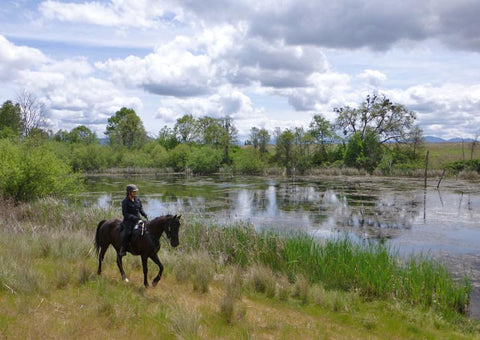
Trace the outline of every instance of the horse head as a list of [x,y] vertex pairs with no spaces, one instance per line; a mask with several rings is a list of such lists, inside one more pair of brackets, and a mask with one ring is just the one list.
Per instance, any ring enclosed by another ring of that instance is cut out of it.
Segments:
[[180,225],[180,221],[181,215],[176,216],[178,215],[171,216],[173,215],[168,215],[167,217],[167,221],[165,225],[164,230],[169,240],[172,247],[177,247],[179,244],[179,239],[178,234]]

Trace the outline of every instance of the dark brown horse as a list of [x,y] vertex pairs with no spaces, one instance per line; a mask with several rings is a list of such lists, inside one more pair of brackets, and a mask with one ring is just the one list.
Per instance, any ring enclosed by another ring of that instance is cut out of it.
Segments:
[[[159,266],[159,273],[153,280],[152,285],[155,287],[162,276],[163,266],[158,257],[157,253],[160,248],[160,237],[165,232],[169,240],[172,247],[178,246],[179,242],[178,236],[181,215],[164,215],[147,222],[146,221],[144,231],[137,227],[132,233],[131,242],[127,251],[134,255],[141,255],[144,277],[144,285],[148,288],[147,271],[148,273],[147,262],[149,258]],[[110,219],[99,222],[96,232],[95,241],[95,249],[99,255],[97,272],[100,276],[102,263],[105,254],[110,244],[114,247],[117,252],[117,264],[123,279],[128,282],[123,268],[122,257],[118,255],[122,244],[122,238],[124,231],[121,225],[121,219]]]

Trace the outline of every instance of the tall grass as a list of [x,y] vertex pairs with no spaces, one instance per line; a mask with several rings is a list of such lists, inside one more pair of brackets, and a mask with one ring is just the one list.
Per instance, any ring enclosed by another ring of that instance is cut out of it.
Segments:
[[[190,217],[184,219],[180,234],[181,245],[174,258],[164,264],[175,272],[176,280],[191,282],[195,291],[207,294],[216,274],[234,266],[244,268],[256,292],[261,292],[270,297],[276,296],[286,300],[291,290],[285,280],[295,285],[295,294],[302,300],[312,293],[310,286],[328,290],[352,292],[366,299],[401,300],[413,305],[431,307],[445,314],[465,313],[469,301],[470,285],[467,280],[456,282],[446,268],[427,256],[420,255],[403,258],[386,245],[375,243],[358,243],[346,238],[319,240],[305,233],[283,233],[270,230],[257,231],[249,224],[219,225]],[[37,202],[18,206],[3,202],[8,207],[0,212],[0,292],[22,294],[48,291],[53,287],[61,289],[67,286],[83,286],[97,276],[82,263],[94,259],[92,251],[93,236],[98,221],[114,215],[114,211],[72,207],[60,201],[43,200]],[[171,264],[177,262],[178,268]],[[62,268],[60,275],[57,268]]]
[[206,251],[219,262],[244,266],[263,265],[275,272],[284,274],[293,282],[301,274],[310,284],[321,283],[325,288],[357,292],[366,299],[376,298],[385,299],[399,299],[414,305],[432,307],[444,313],[458,312],[465,313],[469,301],[470,285],[467,280],[457,283],[447,269],[432,259],[422,255],[414,256],[404,259],[386,245],[378,243],[358,243],[347,238],[320,241],[304,233],[288,234],[271,231],[258,232],[249,224],[241,224],[226,226],[206,225],[195,221],[183,230],[184,245],[196,251]]

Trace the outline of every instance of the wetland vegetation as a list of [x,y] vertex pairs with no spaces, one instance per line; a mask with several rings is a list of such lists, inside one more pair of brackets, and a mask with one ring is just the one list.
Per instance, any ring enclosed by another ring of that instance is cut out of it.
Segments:
[[46,199],[30,203],[17,204],[5,202],[6,208],[1,212],[0,282],[0,299],[2,306],[0,321],[0,334],[7,338],[92,338],[120,336],[175,338],[257,338],[302,336],[306,338],[356,338],[360,337],[383,338],[387,336],[399,338],[477,338],[480,323],[465,316],[470,288],[467,280],[455,280],[444,267],[427,257],[400,258],[384,244],[362,245],[343,239],[320,241],[304,233],[295,234],[256,230],[249,224],[225,225],[205,222],[192,216],[183,219],[179,247],[173,250],[164,242],[159,255],[165,266],[164,276],[156,289],[143,289],[141,266],[138,258],[127,256],[125,267],[132,281],[128,284],[121,282],[112,249],[107,252],[102,278],[96,275],[96,257],[93,251],[93,236],[98,219],[117,215],[116,210],[73,207],[62,201]]
[[[126,270],[131,279],[130,285],[120,281],[113,250],[107,252],[102,278],[95,274],[97,261],[93,248],[95,229],[99,220],[120,215],[114,198],[107,205],[89,204],[87,197],[95,191],[86,175],[117,172],[123,175],[116,185],[123,188],[125,181],[138,180],[137,173],[181,173],[186,176],[219,173],[229,176],[265,175],[294,181],[298,176],[337,175],[364,176],[359,185],[367,184],[372,175],[380,176],[429,177],[467,178],[478,185],[479,153],[476,140],[452,145],[425,145],[420,128],[414,124],[416,114],[382,96],[369,96],[358,108],[338,108],[335,126],[316,114],[308,128],[276,129],[272,136],[264,129],[253,127],[244,145],[238,145],[236,129],[231,118],[194,117],[186,115],[178,119],[173,129],[165,127],[156,138],[147,136],[142,122],[132,109],[122,108],[107,121],[107,144],[100,143],[93,132],[83,125],[69,131],[53,132],[27,119],[19,105],[7,101],[0,109],[0,191],[3,208],[0,213],[0,337],[21,338],[189,338],[428,338],[462,339],[479,338],[480,322],[468,317],[471,281],[468,275],[453,275],[444,265],[427,255],[417,254],[405,256],[385,242],[391,236],[353,239],[349,237],[317,237],[308,231],[261,228],[250,221],[226,221],[220,218],[206,218],[195,211],[183,212],[179,249],[173,250],[164,244],[159,256],[165,265],[164,276],[156,289],[143,289],[141,267],[137,258],[127,256]],[[348,205],[337,204],[339,208],[353,207],[344,227],[354,230],[361,223],[374,221],[363,217],[405,213],[394,209],[397,203],[375,199],[368,203],[363,196],[350,192],[341,197]],[[418,213],[419,200],[415,197],[406,213]],[[321,212],[329,207],[312,204],[307,200],[304,205]],[[471,211],[475,211],[476,200],[467,200]],[[294,200],[288,210],[296,211],[299,202]],[[329,190],[322,190],[321,199],[330,197]],[[374,124],[385,121],[396,121],[394,125]],[[178,189],[168,195],[178,198]],[[424,154],[431,150],[429,163]],[[362,236],[369,230],[361,225]],[[335,131],[344,131],[340,138]]]

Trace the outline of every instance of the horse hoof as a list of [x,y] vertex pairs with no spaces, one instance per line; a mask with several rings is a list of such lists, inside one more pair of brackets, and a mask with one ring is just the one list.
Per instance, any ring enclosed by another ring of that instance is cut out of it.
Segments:
[[124,279],[125,283],[129,283],[129,279],[127,278]]

